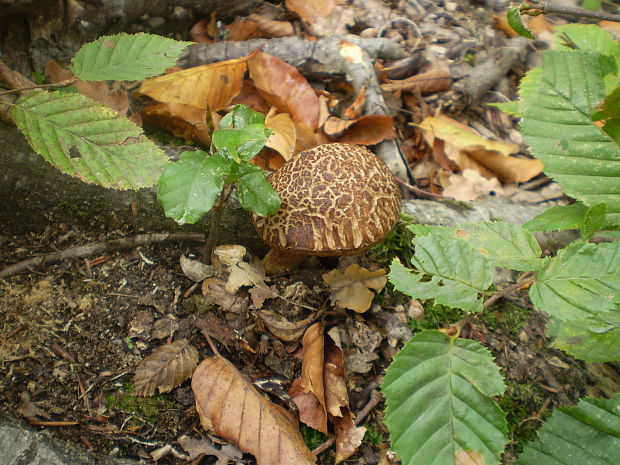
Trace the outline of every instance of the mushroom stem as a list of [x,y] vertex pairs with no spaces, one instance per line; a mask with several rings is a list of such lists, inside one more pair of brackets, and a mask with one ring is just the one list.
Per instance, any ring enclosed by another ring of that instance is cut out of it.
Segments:
[[265,256],[262,260],[263,265],[266,273],[269,275],[279,274],[296,268],[307,256],[307,255],[296,253],[276,248],[272,248]]

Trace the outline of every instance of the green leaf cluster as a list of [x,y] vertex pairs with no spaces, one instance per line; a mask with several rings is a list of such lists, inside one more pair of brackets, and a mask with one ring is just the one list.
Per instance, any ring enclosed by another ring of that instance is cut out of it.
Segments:
[[[416,299],[424,299],[468,313],[486,311],[483,300],[489,292],[494,267],[527,272],[534,278],[528,294],[534,306],[550,315],[547,334],[554,339],[553,345],[582,360],[600,362],[620,360],[620,218],[620,44],[596,26],[571,25],[558,27],[556,50],[543,52],[541,65],[528,72],[520,86],[520,100],[501,107],[522,118],[521,129],[533,155],[544,161],[546,173],[555,179],[576,202],[570,205],[552,208],[520,227],[499,221],[453,227],[410,225],[414,250],[409,269],[397,259],[393,260],[388,278],[396,289]],[[492,397],[503,389],[493,373],[491,356],[477,359],[479,348],[477,342],[454,339],[441,332],[428,330],[414,336],[389,366],[383,388],[388,406],[386,421],[394,448],[405,464],[447,464],[466,463],[460,453],[467,453],[472,463],[498,463],[504,443],[501,414]],[[540,440],[526,447],[519,464],[617,463],[620,459],[618,451],[620,396],[610,400],[584,399],[577,407],[558,410],[540,433]],[[544,257],[532,232],[577,229],[581,238],[552,257]]]
[[263,148],[271,132],[264,125],[264,115],[242,105],[236,105],[220,122],[220,129],[213,132],[210,153],[200,151],[184,152],[178,161],[165,169],[158,183],[158,199],[164,208],[166,215],[181,224],[197,222],[203,215],[213,207],[225,184],[236,183],[239,201],[243,207],[261,216],[267,216],[274,213],[280,207],[280,198],[266,178],[264,170],[248,162]]

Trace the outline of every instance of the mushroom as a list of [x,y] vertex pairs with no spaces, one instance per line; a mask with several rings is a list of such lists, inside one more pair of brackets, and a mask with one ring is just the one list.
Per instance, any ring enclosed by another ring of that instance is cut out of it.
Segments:
[[399,187],[386,165],[370,151],[364,147],[342,143],[333,143],[321,145],[296,155],[269,176],[268,180],[279,194],[282,200],[281,206],[272,216],[260,217],[254,214],[253,219],[259,235],[271,248],[263,260],[266,272],[272,274],[294,268],[308,255],[323,256],[353,255],[362,252],[384,239],[399,217],[401,200]]

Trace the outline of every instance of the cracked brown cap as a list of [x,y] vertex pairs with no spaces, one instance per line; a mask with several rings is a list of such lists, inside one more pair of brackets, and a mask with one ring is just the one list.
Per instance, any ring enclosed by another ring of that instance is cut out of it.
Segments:
[[382,240],[396,223],[400,212],[400,190],[393,176],[385,164],[366,148],[349,144],[336,143],[321,145],[301,153],[283,165],[267,178],[282,198],[281,206],[274,215],[267,217],[254,216],[255,226],[261,238],[275,250],[322,256],[355,254],[367,249]]

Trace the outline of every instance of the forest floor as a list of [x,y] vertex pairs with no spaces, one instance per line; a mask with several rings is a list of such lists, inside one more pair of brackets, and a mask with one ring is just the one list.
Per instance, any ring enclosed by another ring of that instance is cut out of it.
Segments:
[[[162,464],[229,462],[255,463],[249,454],[241,458],[202,428],[189,379],[165,393],[136,397],[136,370],[147,356],[174,341],[187,341],[201,360],[213,355],[206,334],[213,338],[222,355],[275,404],[295,411],[287,391],[301,371],[303,331],[313,323],[320,323],[326,334],[335,327],[340,335],[351,413],[365,413],[358,426],[366,426],[365,438],[347,462],[384,465],[398,462],[389,450],[388,432],[383,424],[384,403],[377,396],[386,367],[408,336],[422,329],[446,327],[463,316],[451,309],[426,303],[423,308],[388,285],[377,293],[368,312],[357,313],[334,306],[324,276],[335,268],[343,271],[354,262],[372,271],[387,269],[391,258],[408,253],[403,247],[404,228],[398,228],[386,243],[353,260],[311,259],[296,271],[263,280],[272,294],[261,296],[254,285],[240,285],[233,293],[226,287],[230,269],[216,270],[209,284],[188,278],[199,244],[169,243],[146,245],[38,268],[0,280],[0,412],[22,417],[35,428],[47,430],[98,454],[158,460]],[[508,386],[498,402],[507,413],[510,440],[503,462],[510,464],[549,413],[557,406],[572,405],[584,395],[609,395],[620,388],[620,372],[613,365],[580,362],[549,346],[545,333],[546,317],[521,296],[497,302],[490,310],[473,318],[462,335],[479,341],[493,353]],[[418,124],[435,109],[462,100],[445,98],[454,89],[447,89],[437,90],[411,87],[386,97],[401,141],[404,159],[419,186],[434,194],[446,193],[448,178],[453,175],[451,195],[465,201],[500,194],[512,199],[548,204],[565,200],[555,184],[540,172],[524,182],[518,178],[499,181],[471,162],[472,177],[463,176],[463,157],[449,161],[438,152],[465,153],[464,147],[442,149],[411,123]],[[502,29],[496,27],[492,8],[480,8],[480,2],[402,2],[391,2],[396,23],[384,22],[386,35],[417,57],[401,78],[431,70],[451,71],[454,82],[466,80],[465,70],[487,60],[509,40]],[[110,230],[65,223],[47,225],[40,231],[25,234],[0,226],[0,268],[32,257],[72,247],[135,235],[135,228]],[[524,147],[514,120],[480,101],[451,116],[504,143]],[[518,56],[489,93],[515,99],[517,81],[530,66],[532,57],[521,63]],[[319,447],[329,438],[304,425],[301,434],[311,450]],[[299,36],[313,36],[292,14],[269,4],[277,19],[291,19]],[[357,13],[372,28],[376,2],[366,1]],[[235,249],[241,263],[253,265],[254,251]],[[333,463],[335,455],[333,445],[320,453],[318,463]],[[340,23],[322,25],[338,34],[347,30],[344,11]],[[184,435],[203,442],[178,441]],[[421,46],[417,38],[419,32],[425,37]],[[425,54],[413,53],[424,45]],[[190,31],[176,31],[186,37]],[[521,159],[531,160],[520,151]]]

